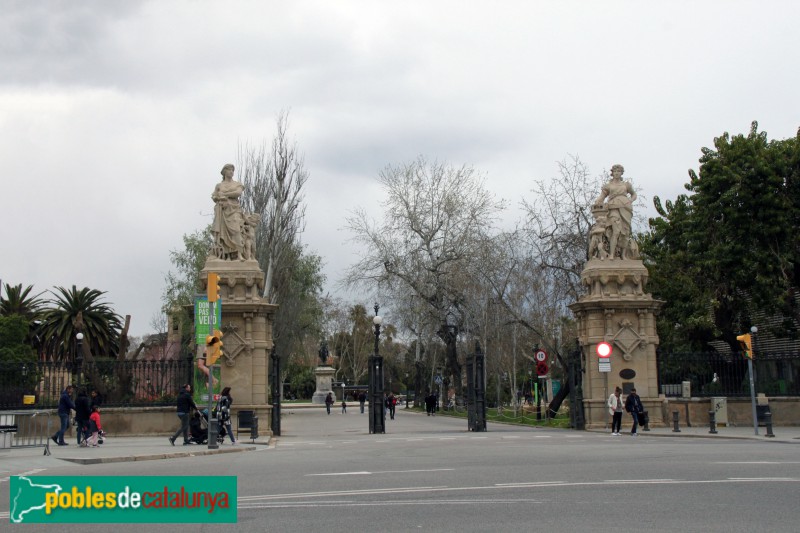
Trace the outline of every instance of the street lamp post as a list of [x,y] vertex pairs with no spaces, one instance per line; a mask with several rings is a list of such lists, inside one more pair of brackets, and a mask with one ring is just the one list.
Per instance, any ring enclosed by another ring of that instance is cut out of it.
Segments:
[[77,352],[75,360],[76,385],[79,390],[82,386],[82,380],[81,376],[83,359],[82,346],[84,335],[81,331],[76,334],[77,346]]
[[[758,437],[758,424],[756,402],[755,394],[754,373],[753,365],[754,349],[751,345],[751,352],[747,362],[748,363],[749,385],[750,383],[751,401],[752,414],[753,420],[754,434]],[[755,336],[758,330],[759,329],[755,326],[750,327],[753,345],[755,344]]]
[[370,414],[369,419],[369,431],[371,434],[376,433],[385,433],[385,414],[383,406],[383,387],[384,383],[383,364],[383,359],[379,353],[379,347],[380,327],[383,319],[378,315],[379,307],[377,303],[374,305],[375,315],[373,319],[375,340],[374,343],[374,354],[369,357],[369,397],[370,403],[369,410]]
[[409,388],[408,386],[409,372],[406,371],[405,374],[406,396],[405,394],[406,403],[405,408],[408,409],[409,407]]

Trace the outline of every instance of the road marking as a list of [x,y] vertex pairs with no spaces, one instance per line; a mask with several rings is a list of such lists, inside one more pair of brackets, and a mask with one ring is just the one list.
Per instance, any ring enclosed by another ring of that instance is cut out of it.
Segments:
[[386,471],[377,471],[373,472],[365,471],[330,473],[306,474],[305,477],[322,476],[358,475],[371,475],[378,474],[401,473],[435,472],[446,471],[453,471],[453,468],[440,468],[438,469],[418,469],[408,470]]
[[[439,486],[421,487],[404,487],[376,489],[333,491],[250,496],[241,496],[237,499],[245,505],[238,505],[238,509],[261,508],[280,506],[302,506],[304,503],[296,501],[289,502],[285,500],[315,499],[305,505],[344,505],[357,506],[362,505],[373,506],[410,504],[406,501],[400,502],[385,501],[375,502],[351,501],[343,498],[349,496],[401,494],[420,492],[459,492],[529,488],[545,488],[549,489],[587,486],[603,486],[629,484],[635,482],[642,484],[710,484],[764,482],[777,482],[800,483],[800,478],[729,478],[713,480],[613,480],[583,482],[546,481],[535,483],[512,483],[484,486],[460,487]],[[445,500],[426,498],[423,502],[435,505]],[[449,500],[453,502],[478,503],[484,500],[468,500]],[[337,500],[319,500],[326,497],[335,498]]]
[[739,461],[735,462],[732,461],[728,462],[715,462],[711,464],[763,464],[770,465],[791,464],[800,464],[800,461]]
[[429,499],[419,500],[389,501],[384,500],[374,502],[352,501],[338,501],[292,502],[270,503],[242,505],[236,506],[240,510],[287,508],[307,508],[347,506],[356,507],[379,506],[407,506],[411,505],[415,506],[430,505],[464,505],[487,504],[493,505],[517,503],[530,504],[540,504],[545,503],[545,500],[537,499],[499,499],[473,500],[469,499],[461,500],[442,499],[433,501]]

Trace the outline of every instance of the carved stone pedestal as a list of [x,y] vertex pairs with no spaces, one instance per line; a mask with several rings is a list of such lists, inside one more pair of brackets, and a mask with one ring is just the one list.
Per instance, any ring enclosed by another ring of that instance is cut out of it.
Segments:
[[312,404],[324,404],[328,393],[334,392],[332,384],[335,368],[328,366],[320,366],[315,369],[316,381],[316,389],[312,397]]
[[[264,284],[264,275],[255,260],[244,261],[220,260],[212,257],[208,259],[201,273],[201,278],[207,286],[208,272],[216,272],[220,277],[220,299],[222,306],[222,321],[221,326],[224,356],[217,362],[221,367],[222,386],[231,386],[235,412],[241,410],[255,410],[258,417],[260,434],[270,434],[270,410],[268,390],[268,353],[272,347],[272,322],[277,306],[268,303],[259,296]],[[203,347],[198,347],[198,355],[202,354]]]
[[[603,427],[611,418],[607,415],[606,400],[616,386],[620,386],[625,396],[634,386],[649,414],[653,426],[664,424],[658,398],[656,356],[658,341],[655,316],[663,303],[644,292],[648,274],[646,268],[640,260],[602,259],[593,258],[587,263],[582,274],[582,282],[589,292],[570,307],[578,320],[578,333],[583,355],[583,394],[587,427]],[[600,342],[609,342],[613,350],[610,359],[611,372],[602,372],[596,350]]]

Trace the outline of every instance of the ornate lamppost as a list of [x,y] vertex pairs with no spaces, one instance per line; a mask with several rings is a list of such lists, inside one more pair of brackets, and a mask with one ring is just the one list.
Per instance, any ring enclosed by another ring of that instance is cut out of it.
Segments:
[[79,390],[82,386],[82,377],[81,375],[82,371],[83,357],[82,346],[84,335],[81,331],[76,334],[77,347],[77,351],[75,359],[75,372],[76,386]]
[[369,398],[370,402],[369,411],[369,431],[371,434],[376,433],[385,433],[385,414],[383,406],[383,385],[384,381],[383,366],[383,359],[379,353],[379,347],[380,327],[383,319],[379,315],[379,304],[374,304],[375,315],[373,319],[375,340],[374,345],[374,354],[369,357]]

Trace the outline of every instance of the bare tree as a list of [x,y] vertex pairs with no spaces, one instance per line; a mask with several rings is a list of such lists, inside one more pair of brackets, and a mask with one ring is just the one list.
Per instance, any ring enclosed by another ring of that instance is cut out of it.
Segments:
[[242,202],[244,212],[260,215],[260,220],[256,230],[256,253],[260,266],[265,272],[265,283],[263,297],[270,303],[278,303],[286,294],[286,288],[275,283],[277,270],[285,266],[284,261],[304,228],[305,205],[303,201],[303,188],[309,176],[304,166],[303,156],[298,152],[296,143],[291,143],[287,137],[288,122],[288,112],[280,112],[277,121],[277,131],[269,150],[265,144],[257,148],[246,144],[239,147],[239,175],[244,187]]
[[379,181],[384,186],[387,196],[383,203],[384,217],[380,223],[370,220],[364,210],[357,210],[347,221],[356,241],[365,245],[366,253],[360,261],[348,270],[347,283],[389,288],[403,287],[427,304],[426,311],[430,319],[441,326],[437,333],[447,346],[447,367],[460,397],[461,389],[461,366],[455,349],[457,337],[465,322],[467,289],[473,281],[468,274],[476,270],[470,264],[474,259],[473,251],[477,242],[490,231],[495,218],[504,207],[504,203],[495,199],[485,188],[483,178],[470,166],[457,167],[420,158],[410,163],[386,167],[379,175]]

